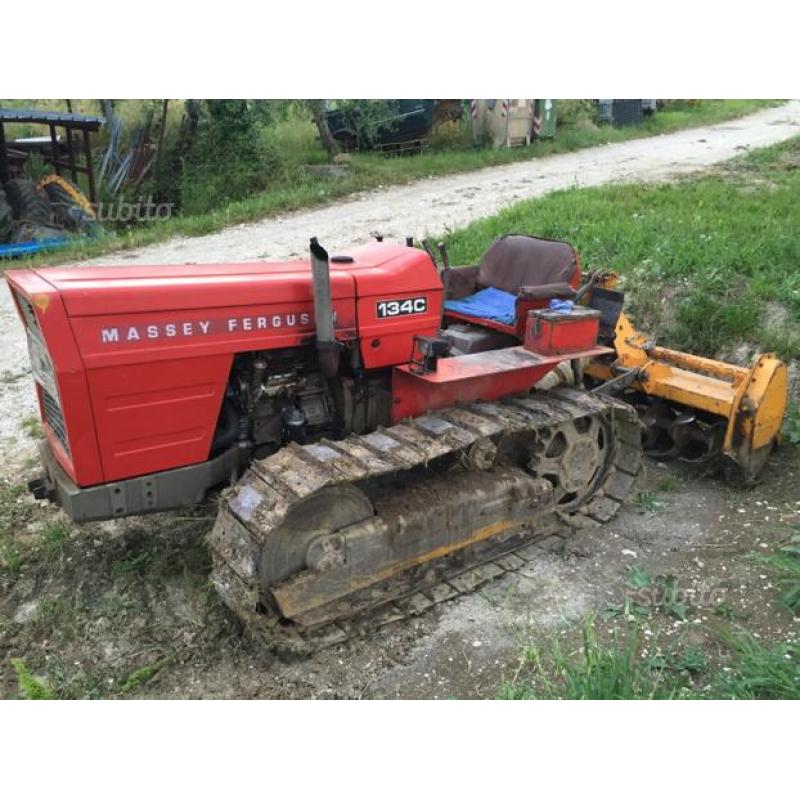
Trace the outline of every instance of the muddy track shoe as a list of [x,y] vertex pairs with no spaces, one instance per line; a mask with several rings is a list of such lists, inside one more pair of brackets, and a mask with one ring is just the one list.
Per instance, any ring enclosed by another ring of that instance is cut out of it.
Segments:
[[610,520],[632,489],[642,465],[641,428],[635,409],[624,403],[564,388],[441,410],[369,434],[302,446],[293,443],[271,456],[253,463],[237,485],[223,495],[220,512],[209,538],[213,562],[211,579],[220,595],[251,632],[270,647],[302,655],[426,609],[518,567],[540,552],[530,548],[538,539]]

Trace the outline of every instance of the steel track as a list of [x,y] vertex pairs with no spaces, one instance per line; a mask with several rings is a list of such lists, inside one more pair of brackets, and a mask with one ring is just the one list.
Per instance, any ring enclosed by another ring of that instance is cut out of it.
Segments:
[[[291,444],[272,456],[253,463],[236,487],[223,494],[219,516],[209,537],[213,563],[211,580],[220,595],[252,635],[272,649],[302,656],[420,613],[522,567],[556,542],[577,528],[597,526],[610,520],[630,493],[642,468],[641,427],[634,408],[613,398],[593,396],[567,387],[549,391],[443,410],[366,435],[302,446]],[[434,468],[447,457],[460,456],[466,465],[476,443],[524,434],[546,434],[581,417],[600,416],[613,435],[607,461],[589,496],[582,499],[580,507],[566,507],[536,516],[483,549],[478,548],[472,563],[450,556],[438,559],[436,570],[409,570],[390,583],[384,596],[369,597],[368,606],[353,604],[354,612],[344,611],[332,621],[309,627],[281,620],[262,604],[258,571],[260,552],[297,503],[325,487],[355,484],[424,467]]]

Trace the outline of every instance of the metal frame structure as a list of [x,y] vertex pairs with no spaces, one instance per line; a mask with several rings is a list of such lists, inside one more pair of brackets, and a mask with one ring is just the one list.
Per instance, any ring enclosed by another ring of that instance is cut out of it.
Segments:
[[[56,174],[61,175],[62,169],[69,170],[73,183],[77,183],[79,173],[85,174],[87,178],[89,199],[93,205],[97,202],[95,177],[91,149],[90,134],[99,130],[106,120],[104,116],[22,109],[0,108],[0,183],[4,184],[11,178],[10,174],[8,152],[11,146],[6,142],[5,127],[6,123],[24,123],[48,126],[50,136],[50,157],[44,156],[46,161],[52,164]],[[58,127],[65,130],[66,159],[61,157],[61,146],[57,134]],[[79,163],[76,150],[79,145],[82,149],[83,164]],[[79,133],[81,144],[76,143]]]

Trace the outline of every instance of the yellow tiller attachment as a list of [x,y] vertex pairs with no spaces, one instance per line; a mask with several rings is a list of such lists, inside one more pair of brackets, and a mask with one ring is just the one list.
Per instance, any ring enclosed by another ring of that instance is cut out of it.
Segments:
[[708,461],[720,453],[726,457],[726,466],[738,465],[745,483],[753,482],[765,463],[772,449],[780,440],[780,431],[787,404],[788,388],[786,364],[771,353],[759,355],[749,367],[742,367],[657,346],[645,334],[638,332],[625,314],[621,312],[616,324],[614,343],[616,358],[613,362],[594,360],[585,369],[585,374],[605,382],[627,375],[626,390],[646,394],[639,411],[646,429],[645,448],[657,457],[669,458],[679,455],[687,461]]

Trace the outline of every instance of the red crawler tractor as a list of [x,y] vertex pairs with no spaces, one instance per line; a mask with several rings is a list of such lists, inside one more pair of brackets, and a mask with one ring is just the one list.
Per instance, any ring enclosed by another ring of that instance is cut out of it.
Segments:
[[[32,489],[58,502],[75,521],[101,519],[167,509],[199,500],[213,486],[228,485],[209,541],[213,556],[213,582],[228,605],[267,640],[302,648],[343,638],[370,619],[391,619],[462,591],[529,558],[532,539],[559,529],[611,517],[630,490],[641,465],[640,426],[634,408],[608,396],[568,387],[531,391],[558,365],[614,353],[596,342],[610,310],[578,306],[552,310],[551,300],[573,295],[582,280],[577,254],[569,244],[513,235],[497,241],[478,267],[439,272],[427,253],[414,248],[378,242],[332,258],[312,239],[310,262],[44,269],[7,272],[7,278],[26,329],[46,440],[40,446],[46,475]],[[495,289],[512,299],[506,309],[479,305],[482,291]],[[478,306],[458,306],[471,296]]]

